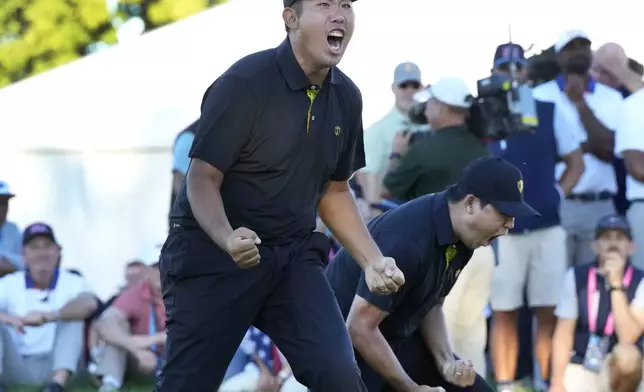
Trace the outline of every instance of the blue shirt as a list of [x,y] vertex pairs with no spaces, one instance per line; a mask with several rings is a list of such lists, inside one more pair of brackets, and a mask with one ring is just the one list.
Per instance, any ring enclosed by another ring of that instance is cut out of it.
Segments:
[[537,113],[539,124],[536,132],[512,135],[505,140],[490,144],[490,150],[496,156],[502,157],[520,169],[524,178],[524,197],[526,202],[532,206],[540,213],[542,217],[533,217],[517,218],[512,233],[519,233],[556,226],[560,224],[559,209],[561,198],[561,193],[555,178],[555,167],[560,156],[566,156],[579,148],[580,142],[574,133],[568,133],[564,127],[554,128],[555,104],[550,102],[537,101]]
[[4,224],[0,225],[0,258],[5,258],[18,270],[24,269],[24,262],[22,252],[22,237],[20,231],[15,223],[6,221]]

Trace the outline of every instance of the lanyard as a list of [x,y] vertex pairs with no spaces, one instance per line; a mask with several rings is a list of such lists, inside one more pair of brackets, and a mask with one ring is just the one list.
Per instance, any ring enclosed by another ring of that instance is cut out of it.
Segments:
[[[154,307],[154,303],[152,303],[151,306],[150,310],[149,323],[149,335],[152,336],[156,334],[156,313]],[[156,344],[150,347],[150,348],[152,352],[156,352],[157,346],[156,348]]]
[[[599,299],[597,302],[596,307],[593,299],[597,290],[597,275],[595,267],[591,267],[588,274],[587,294],[588,310],[588,323],[591,334],[595,333],[597,325],[597,319],[599,307]],[[604,330],[604,336],[609,336],[613,335],[615,327],[614,317],[611,310],[608,315]],[[633,269],[632,265],[629,265],[623,277],[623,283],[624,287],[628,287],[632,281],[633,273]]]

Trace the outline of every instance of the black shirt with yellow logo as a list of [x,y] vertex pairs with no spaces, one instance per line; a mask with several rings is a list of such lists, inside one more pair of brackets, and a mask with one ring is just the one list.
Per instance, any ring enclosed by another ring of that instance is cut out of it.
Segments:
[[457,240],[453,231],[446,198],[444,192],[420,197],[378,217],[369,223],[369,231],[384,255],[394,258],[397,264],[404,274],[406,282],[398,292],[387,296],[372,294],[367,287],[363,272],[355,260],[345,251],[341,250],[328,265],[326,274],[345,319],[356,294],[389,314],[380,325],[381,332],[390,343],[395,344],[412,334],[417,329],[425,315],[447,295],[455,283],[459,273],[469,261],[473,252]]
[[401,159],[396,169],[387,173],[384,179],[384,185],[393,199],[407,201],[423,195],[442,191],[450,185],[455,184],[458,180],[464,167],[475,159],[490,154],[486,144],[471,133],[465,125],[439,129],[425,137],[421,138],[410,145],[408,151]]
[[[316,226],[316,208],[330,181],[347,181],[354,171],[364,166],[364,157],[361,94],[355,84],[336,67],[332,67],[322,86],[312,85],[296,60],[288,38],[279,47],[249,55],[233,65],[209,87],[204,96],[199,126],[189,157],[206,162],[224,173],[221,195],[227,216],[233,228],[246,227],[256,232],[264,244],[270,245],[287,243],[314,230]],[[184,184],[172,211],[171,222],[186,226],[198,226],[191,209]]]

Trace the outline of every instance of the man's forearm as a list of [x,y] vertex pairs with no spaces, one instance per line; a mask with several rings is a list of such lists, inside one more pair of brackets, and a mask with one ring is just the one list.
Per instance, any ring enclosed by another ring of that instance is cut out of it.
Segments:
[[91,294],[84,293],[80,295],[66,304],[58,311],[54,312],[53,321],[80,321],[84,320],[92,314],[98,307],[98,300]]
[[378,328],[354,328],[349,325],[349,331],[353,345],[358,351],[367,364],[380,375],[397,391],[402,392],[411,391],[418,386],[407,374],[400,363],[386,340]]
[[562,387],[563,385],[565,370],[570,360],[570,355],[573,345],[573,335],[566,333],[568,331],[558,331],[556,330],[553,338],[552,359],[552,366],[551,385],[558,387]]
[[612,162],[615,142],[614,132],[609,129],[602,123],[597,118],[590,107],[585,102],[577,106],[581,121],[588,134],[588,143],[591,150],[599,159],[609,162]]
[[620,290],[613,290],[611,296],[611,306],[615,322],[615,330],[619,343],[626,344],[634,344],[640,336],[642,332],[642,328],[632,314],[631,314],[629,302],[625,292]]
[[423,319],[421,326],[421,333],[429,350],[434,358],[439,369],[445,363],[454,360],[454,355],[450,345],[443,312],[442,305],[435,305]]
[[383,256],[369,233],[353,196],[347,186],[347,190],[327,192],[319,203],[319,213],[321,218],[325,224],[331,231],[334,236],[340,243],[359,264],[363,269],[367,267],[371,261]]
[[187,189],[187,195],[195,218],[201,227],[218,246],[222,250],[227,250],[227,239],[233,231],[225,212],[219,186],[214,183],[211,178],[194,174],[191,169],[188,174]]
[[580,151],[576,151],[572,153],[575,156],[566,160],[565,163],[566,167],[559,181],[559,186],[565,197],[569,195],[583,174],[584,170],[584,164],[583,157]]

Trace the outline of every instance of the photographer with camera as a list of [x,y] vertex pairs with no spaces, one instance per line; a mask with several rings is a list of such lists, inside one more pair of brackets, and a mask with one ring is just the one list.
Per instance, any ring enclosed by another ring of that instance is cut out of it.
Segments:
[[[516,364],[519,352],[518,335],[518,312],[523,306],[524,292],[527,288],[528,307],[535,309],[537,324],[535,355],[540,365],[542,379],[547,381],[552,337],[556,321],[553,311],[559,297],[556,288],[563,280],[567,265],[566,236],[559,219],[559,208],[562,195],[567,195],[576,184],[584,170],[579,138],[567,128],[553,126],[555,104],[536,101],[535,105],[538,122],[537,128],[530,132],[517,132],[509,134],[507,138],[490,143],[490,149],[494,155],[500,156],[519,167],[524,177],[524,196],[541,214],[540,218],[518,218],[507,236],[496,240],[497,265],[493,273],[491,292],[491,304],[493,311],[493,319],[491,335],[491,349],[496,378],[500,391],[511,391],[515,380]],[[492,74],[510,78],[521,83],[527,64],[522,46],[511,43],[499,45],[495,53]],[[560,159],[567,168],[558,183],[555,179],[555,166]]]
[[442,191],[452,184],[456,183],[464,167],[474,159],[489,154],[485,143],[470,131],[467,121],[474,99],[465,82],[457,77],[444,77],[427,89],[423,90],[415,95],[416,102],[424,107],[423,115],[433,131],[412,135],[407,132],[400,132],[395,138],[389,161],[389,170],[383,180],[385,197],[401,201],[408,201],[423,195]]

